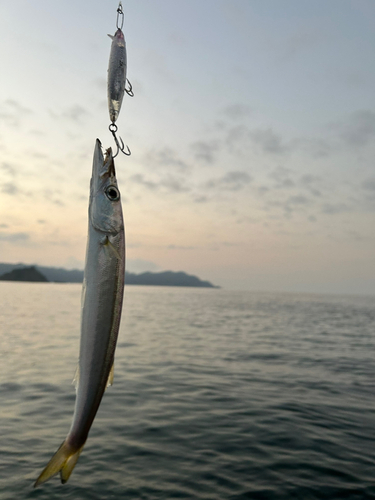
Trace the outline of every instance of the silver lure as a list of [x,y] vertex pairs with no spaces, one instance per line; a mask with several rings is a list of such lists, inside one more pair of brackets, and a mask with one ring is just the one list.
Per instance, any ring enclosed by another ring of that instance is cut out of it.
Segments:
[[112,123],[115,123],[119,115],[123,99],[126,84],[127,60],[126,45],[124,35],[121,29],[119,27],[114,36],[108,35],[112,40],[109,62],[108,73],[108,80],[107,84],[109,116]]
[[81,331],[79,362],[78,370],[79,374],[74,414],[70,430],[65,440],[37,479],[35,486],[40,485],[59,472],[63,484],[67,481],[79,457],[98,409],[107,384],[112,382],[115,349],[119,329],[123,298],[125,265],[125,243],[124,226],[120,196],[116,180],[114,163],[111,149],[107,149],[106,158],[103,157],[100,140],[96,139],[90,188],[88,237],[82,294]]

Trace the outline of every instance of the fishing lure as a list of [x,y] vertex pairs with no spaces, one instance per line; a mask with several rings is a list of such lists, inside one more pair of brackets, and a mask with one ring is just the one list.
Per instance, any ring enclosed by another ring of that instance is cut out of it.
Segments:
[[116,135],[117,129],[116,121],[120,112],[125,91],[130,97],[134,97],[132,86],[126,76],[127,72],[127,58],[125,37],[122,29],[124,22],[124,15],[121,0],[117,10],[117,20],[116,24],[117,30],[114,35],[108,35],[112,40],[108,70],[108,80],[107,84],[108,104],[109,114],[111,122],[109,129],[113,136],[117,147],[117,153],[112,157],[116,157],[119,151],[130,156],[130,151],[128,147],[126,153],[122,138],[118,139]]

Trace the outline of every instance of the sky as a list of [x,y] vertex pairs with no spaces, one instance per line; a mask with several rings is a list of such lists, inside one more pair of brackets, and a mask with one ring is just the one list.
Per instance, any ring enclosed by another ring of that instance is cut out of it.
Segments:
[[[120,135],[132,151],[131,157],[117,156],[116,167],[125,220],[128,271],[184,271],[228,289],[322,293],[375,294],[375,63],[375,1],[365,0],[123,0],[129,73],[135,96],[125,97],[117,124]],[[95,140],[99,137],[105,149],[114,145],[109,126],[106,83],[111,34],[115,33],[117,1],[0,0],[0,59],[2,63],[0,94],[0,261],[83,269],[86,242],[89,186]]]

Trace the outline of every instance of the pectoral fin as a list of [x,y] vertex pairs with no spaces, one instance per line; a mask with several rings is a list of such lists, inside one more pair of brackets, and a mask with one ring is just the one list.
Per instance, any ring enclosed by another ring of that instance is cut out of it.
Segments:
[[107,383],[107,385],[106,387],[112,386],[113,385],[114,373],[114,363],[113,363],[110,371]]
[[72,383],[75,387],[76,391],[78,390],[79,380],[80,371],[79,369],[79,365],[77,365],[77,366],[74,377]]
[[[113,385],[114,375],[114,363],[113,363],[109,374],[106,387],[112,386]],[[76,391],[77,391],[79,383],[79,375],[80,373],[79,366],[78,364],[72,383],[74,384]]]
[[121,260],[121,258],[117,250],[113,244],[110,241],[108,237],[107,235],[104,243],[103,244],[104,249],[107,251],[108,251],[108,256],[116,257],[119,260]]

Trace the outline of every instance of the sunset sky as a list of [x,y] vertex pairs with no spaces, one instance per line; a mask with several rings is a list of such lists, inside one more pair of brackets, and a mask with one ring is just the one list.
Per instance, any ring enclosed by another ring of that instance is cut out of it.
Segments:
[[[124,0],[128,74],[136,97],[125,97],[118,122],[119,134],[133,151],[131,157],[118,156],[116,164],[126,226],[128,271],[181,270],[230,289],[375,294],[375,1],[363,0]],[[106,78],[111,41],[106,34],[115,34],[117,1],[22,0],[15,2],[0,2],[1,63],[0,113],[0,262],[36,264],[83,269],[86,242],[89,184],[95,140],[98,136],[105,148],[112,146],[106,92]]]

